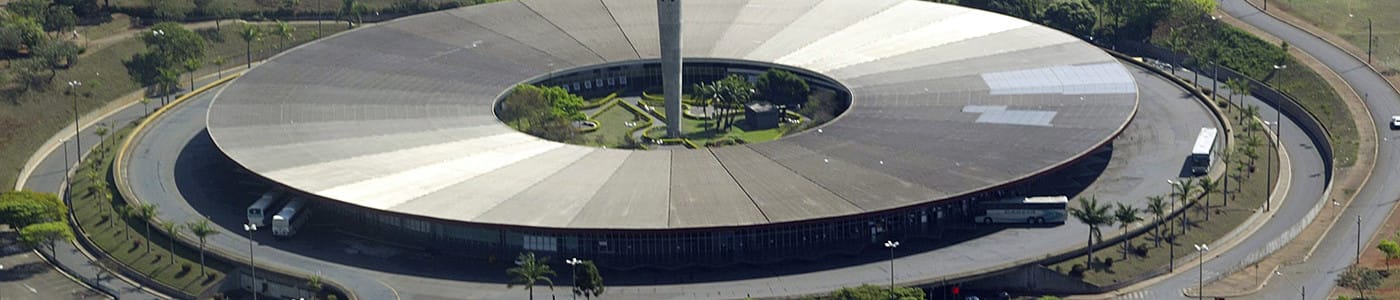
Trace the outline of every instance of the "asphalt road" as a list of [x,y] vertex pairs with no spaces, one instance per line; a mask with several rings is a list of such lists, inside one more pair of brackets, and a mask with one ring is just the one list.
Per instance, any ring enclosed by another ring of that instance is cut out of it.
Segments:
[[[1400,115],[1400,96],[1377,74],[1367,67],[1358,59],[1314,36],[1265,14],[1241,0],[1221,0],[1220,8],[1232,16],[1285,40],[1294,48],[1307,52],[1340,75],[1359,95],[1363,95],[1378,129],[1377,135],[1378,147],[1376,166],[1367,185],[1359,191],[1355,200],[1346,210],[1339,221],[1324,238],[1309,260],[1280,269],[1284,275],[1263,290],[1251,296],[1252,299],[1290,299],[1300,295],[1300,287],[1306,287],[1306,299],[1323,299],[1329,293],[1337,274],[1355,261],[1358,228],[1363,238],[1369,239],[1377,231],[1400,197],[1400,185],[1393,184],[1400,178],[1400,134],[1388,129],[1385,123],[1391,115]],[[1359,228],[1356,219],[1359,215],[1362,221]]]
[[[274,240],[265,232],[254,233],[257,262],[318,273],[353,288],[364,299],[422,298],[515,299],[524,292],[505,288],[504,258],[494,262],[435,257],[337,234],[325,234],[327,229],[312,223],[307,232],[291,240]],[[217,90],[193,99],[152,126],[153,133],[139,141],[130,170],[135,191],[143,199],[160,205],[162,219],[181,221],[207,216],[223,231],[209,239],[209,246],[240,255],[248,254],[248,241],[241,229],[243,208],[257,192],[258,183],[242,181],[236,173],[232,175],[203,130],[205,109]],[[1145,100],[1136,121],[1115,144],[1112,160],[1105,168],[1104,175],[1083,192],[1108,201],[1124,201],[1141,207],[1147,196],[1167,193],[1166,179],[1176,178],[1201,126],[1217,126],[1198,102],[1169,82],[1134,67]],[[882,251],[869,251],[868,255],[832,258],[828,261],[790,264],[778,270],[768,267],[734,267],[721,270],[693,270],[679,274],[651,271],[630,271],[625,274],[605,274],[609,281],[609,299],[697,299],[775,296],[821,292],[844,286],[888,282],[888,264]],[[907,249],[896,261],[897,281],[924,280],[987,268],[1001,263],[1040,256],[1049,250],[1079,247],[1085,231],[1084,225],[1072,222],[1061,227],[1004,230],[957,245],[939,248],[912,243]],[[552,290],[556,296],[568,296],[567,287]],[[541,287],[536,294],[549,294],[551,290]]]
[[[79,153],[89,152],[99,139],[95,132],[95,125],[81,129],[81,145],[71,138],[71,132],[65,132],[60,134],[70,134],[69,140],[65,144],[67,150],[65,159],[65,147],[58,147],[45,156],[29,176],[24,186],[24,190],[53,193],[58,193],[65,180],[65,163],[76,164]],[[71,275],[90,279],[89,282],[100,282],[100,288],[115,292],[120,299],[161,299],[125,281],[113,278],[110,274],[103,272],[78,250],[73,243],[58,243],[56,259],[57,263],[67,266]],[[145,106],[136,104],[111,114],[100,122],[104,123],[124,125],[140,118],[146,113],[146,109],[154,110],[156,105]]]
[[[1274,108],[1253,97],[1245,97],[1244,104],[1258,106],[1260,118],[1271,124],[1282,125],[1273,128],[1279,132],[1283,146],[1290,158],[1292,179],[1283,202],[1275,208],[1274,216],[1266,221],[1260,229],[1232,248],[1218,251],[1225,252],[1207,255],[1208,259],[1202,263],[1197,260],[1179,261],[1178,268],[1187,268],[1194,271],[1174,274],[1143,290],[1126,292],[1124,299],[1165,299],[1181,297],[1184,289],[1197,287],[1201,276],[1208,280],[1238,267],[1246,261],[1249,255],[1262,248],[1291,228],[1310,211],[1321,198],[1325,185],[1323,173],[1324,167],[1320,154],[1314,147],[1313,143],[1291,118],[1285,116],[1280,124]],[[1201,76],[1201,85],[1210,86],[1211,82],[1209,78]],[[1188,72],[1179,72],[1183,78],[1192,78]],[[1189,245],[1178,251],[1195,251]],[[1264,172],[1265,165],[1259,164],[1259,171]],[[1203,266],[1205,270],[1195,270]]]
[[18,235],[4,226],[0,226],[0,300],[82,299],[110,299],[107,295],[91,289],[77,283],[60,273],[42,260],[40,256],[17,241]]

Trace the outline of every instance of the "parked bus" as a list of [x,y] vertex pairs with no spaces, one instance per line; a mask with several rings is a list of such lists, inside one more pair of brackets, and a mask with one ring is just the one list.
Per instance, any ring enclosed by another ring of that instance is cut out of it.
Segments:
[[247,209],[248,224],[261,227],[265,226],[267,218],[270,217],[269,211],[274,209],[280,200],[283,192],[279,189],[274,188],[266,192],[255,202]]
[[1065,223],[1067,214],[1066,209],[1069,197],[1063,196],[1038,196],[1036,197],[1014,197],[997,200],[978,202],[974,204],[974,220],[983,224],[1004,223],[1024,223],[1031,224],[1054,223]]
[[1188,158],[1188,164],[1193,175],[1203,175],[1207,173],[1214,158],[1215,148],[1214,148],[1217,135],[1217,128],[1202,128],[1194,145],[1191,154]]
[[296,198],[282,208],[280,212],[272,217],[272,234],[275,236],[288,237],[296,234],[297,230],[303,225],[310,216],[309,209],[304,198]]

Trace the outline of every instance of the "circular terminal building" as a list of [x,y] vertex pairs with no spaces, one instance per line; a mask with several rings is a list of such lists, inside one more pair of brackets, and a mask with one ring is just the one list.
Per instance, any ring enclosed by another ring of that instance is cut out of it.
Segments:
[[342,229],[459,252],[509,257],[522,250],[586,257],[617,266],[712,264],[719,262],[765,262],[829,252],[856,252],[889,238],[933,234],[949,224],[966,222],[967,202],[1020,184],[1071,164],[1112,141],[1131,121],[1138,107],[1137,85],[1127,69],[1108,54],[1065,33],[995,13],[914,0],[738,1],[684,1],[682,50],[687,78],[754,73],[774,67],[795,72],[813,85],[828,88],[849,99],[849,109],[829,123],[768,142],[697,149],[620,150],[559,143],[519,132],[501,122],[494,113],[500,99],[516,85],[530,83],[564,87],[575,93],[603,93],[660,82],[657,0],[555,1],[527,0],[488,4],[415,16],[347,32],[297,48],[258,66],[223,90],[209,109],[208,132],[220,150],[241,167],[312,202],[318,218],[331,218]]

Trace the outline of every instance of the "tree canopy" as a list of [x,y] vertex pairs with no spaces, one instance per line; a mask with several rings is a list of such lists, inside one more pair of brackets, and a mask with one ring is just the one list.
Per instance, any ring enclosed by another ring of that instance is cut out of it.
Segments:
[[1095,29],[1098,21],[1098,13],[1096,7],[1085,0],[1058,0],[1047,7],[1043,14],[1043,19],[1045,24],[1051,27],[1065,31],[1081,37],[1093,34],[1093,29]]
[[10,224],[13,228],[22,228],[34,224],[50,222],[67,222],[67,206],[54,194],[26,191],[11,191],[0,194],[0,223]]
[[66,241],[71,240],[75,237],[69,226],[62,221],[47,222],[34,224],[23,227],[19,232],[20,240],[22,243],[32,248],[37,248],[47,245],[51,252],[53,249],[53,243],[60,241]]
[[754,86],[757,94],[762,98],[785,109],[791,106],[799,106],[804,104],[808,101],[808,97],[810,93],[810,88],[806,81],[802,79],[795,74],[785,70],[775,69],[770,69],[759,76]]
[[584,100],[579,96],[571,94],[559,87],[546,87],[524,84],[517,87],[503,99],[498,112],[500,119],[515,129],[550,140],[568,142],[572,141],[578,137],[577,130],[573,129],[571,122],[586,119],[586,115],[581,111]]
[[605,290],[603,280],[595,264],[591,261],[584,261],[576,266],[577,270],[574,276],[575,284],[573,291],[574,295],[582,295],[587,299],[593,297],[602,295]]

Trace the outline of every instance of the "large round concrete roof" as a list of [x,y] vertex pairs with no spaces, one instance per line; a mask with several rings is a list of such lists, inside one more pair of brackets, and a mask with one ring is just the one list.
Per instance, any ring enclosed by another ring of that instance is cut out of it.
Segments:
[[1127,69],[1107,54],[1067,34],[1000,14],[913,0],[709,0],[684,2],[683,55],[689,58],[731,59],[777,63],[821,73],[850,88],[853,104],[848,112],[820,129],[769,142],[723,148],[635,151],[584,147],[543,140],[508,128],[493,115],[493,104],[506,89],[550,72],[600,64],[659,57],[655,0],[556,1],[528,0],[488,4],[421,15],[354,30],[294,49],[255,68],[223,90],[209,109],[208,132],[222,151],[245,168],[293,189],[368,208],[454,221],[552,228],[660,229],[756,225],[870,213],[955,197],[1012,183],[1072,162],[1114,138],[1135,115],[1138,89]]

